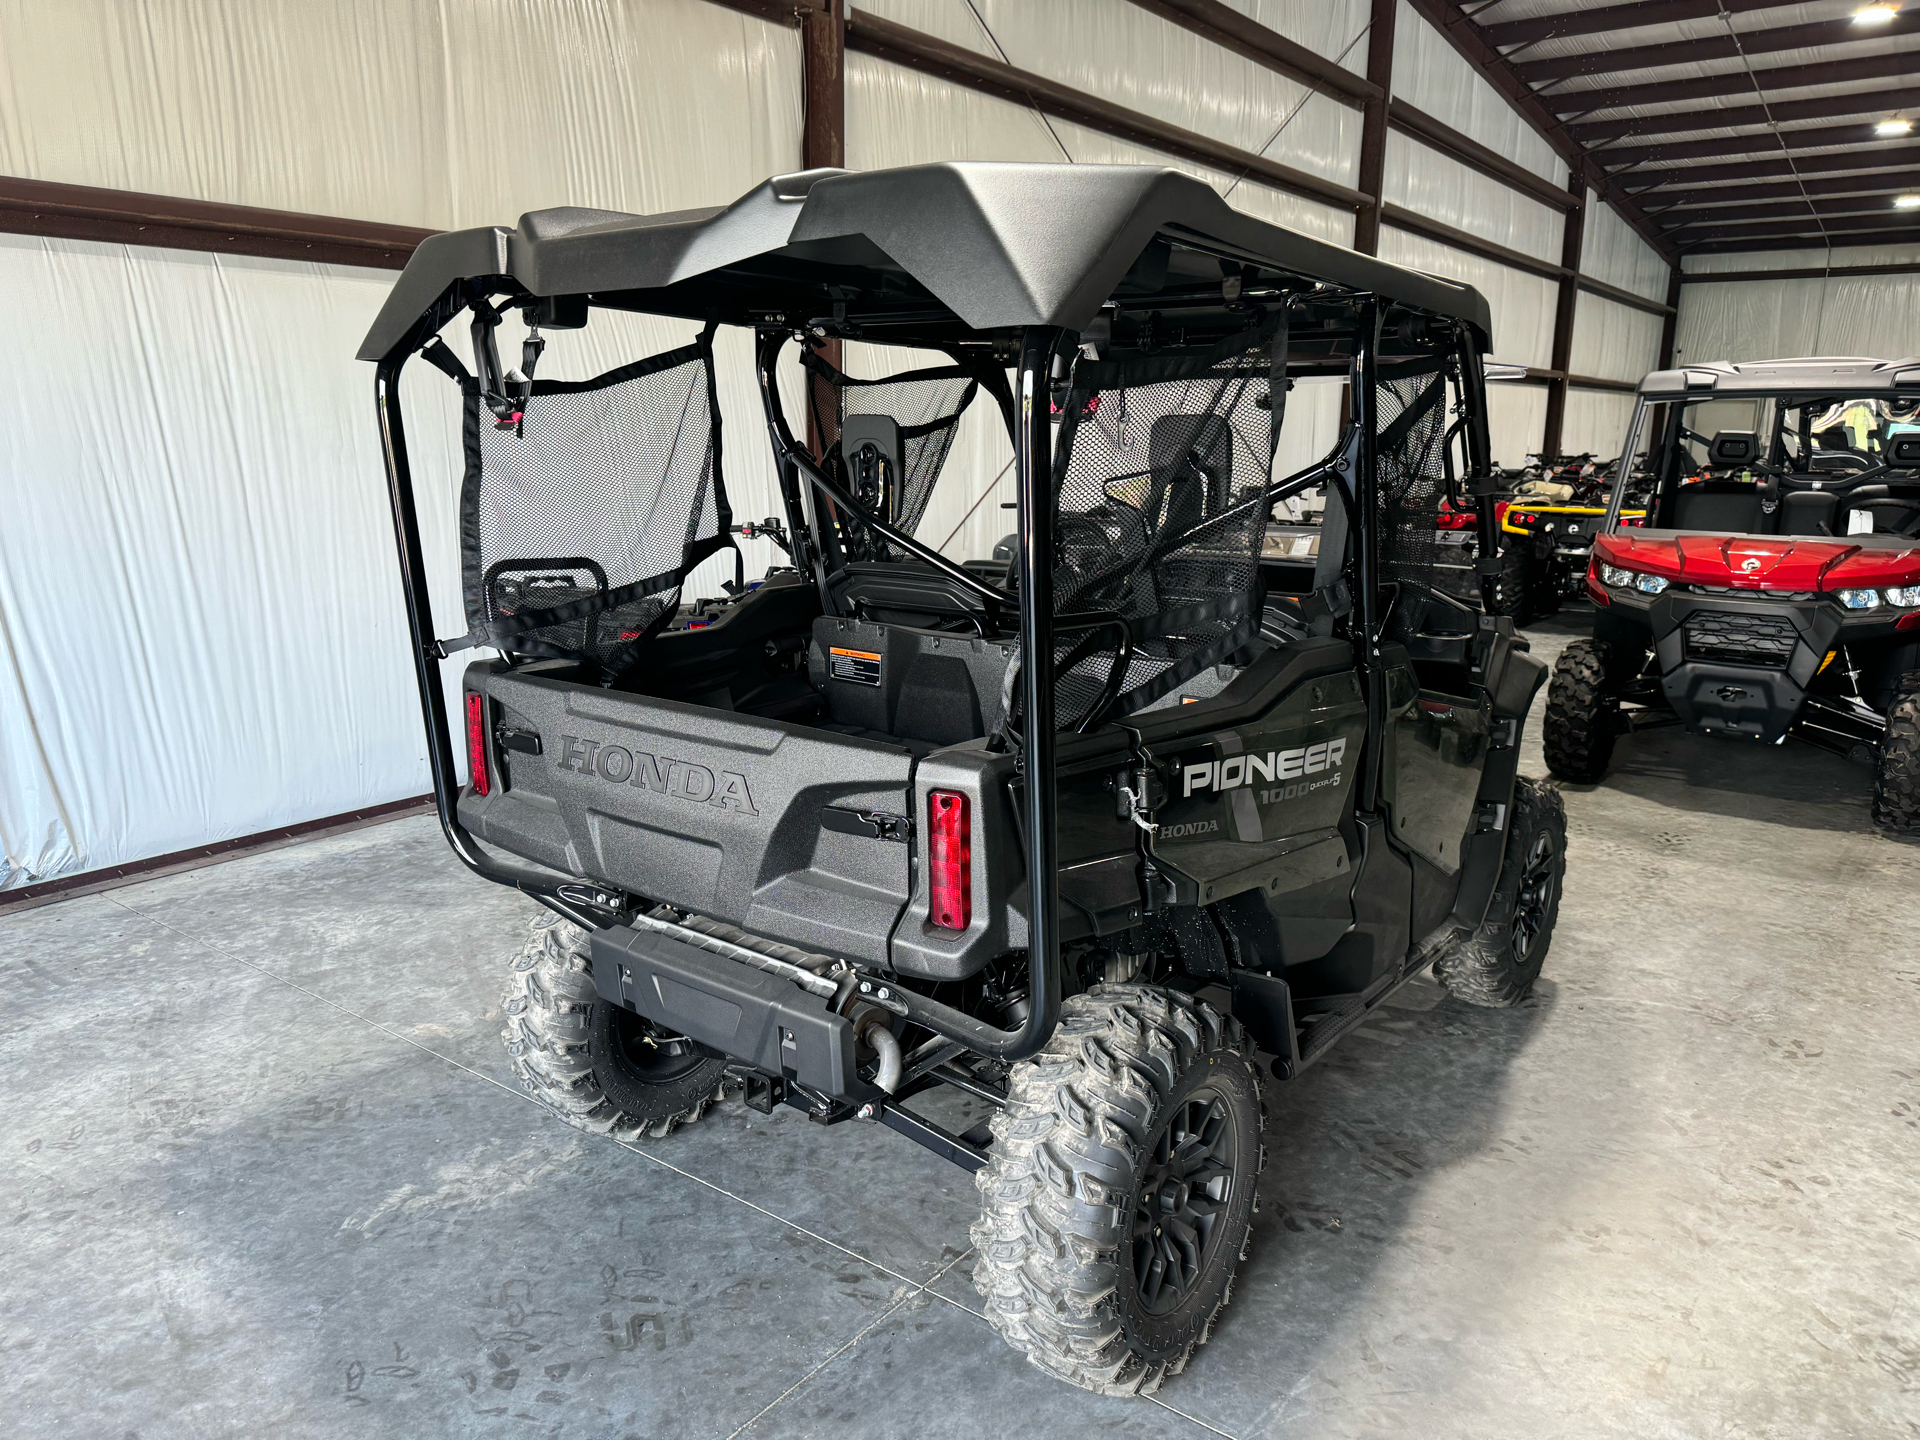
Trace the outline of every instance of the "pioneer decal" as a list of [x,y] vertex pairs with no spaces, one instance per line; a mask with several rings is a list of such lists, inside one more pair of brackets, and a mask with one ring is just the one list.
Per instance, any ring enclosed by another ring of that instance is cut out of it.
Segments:
[[[1346,741],[1344,737],[1308,746],[1270,752],[1263,755],[1245,754],[1181,767],[1183,798],[1190,797],[1198,790],[1210,789],[1218,793],[1253,784],[1257,781],[1290,781],[1338,768],[1344,756]],[[1277,792],[1263,792],[1262,800],[1283,798]]]
[[752,816],[756,814],[745,777],[729,770],[717,773],[702,765],[565,735],[561,736],[558,768],[658,793],[692,803],[703,803]]

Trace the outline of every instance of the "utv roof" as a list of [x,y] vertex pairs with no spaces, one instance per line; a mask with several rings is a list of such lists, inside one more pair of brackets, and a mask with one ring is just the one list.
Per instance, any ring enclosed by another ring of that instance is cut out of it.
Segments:
[[1735,363],[1713,362],[1648,373],[1640,384],[1638,394],[1654,397],[1691,393],[1702,395],[1801,392],[1814,395],[1874,396],[1878,394],[1914,396],[1921,373],[1921,359],[1884,360],[1860,357],[1804,357]]
[[1193,269],[1197,256],[1381,297],[1408,308],[1468,322],[1486,349],[1491,327],[1486,299],[1470,286],[1393,265],[1253,218],[1229,207],[1211,187],[1176,170],[1144,166],[942,163],[868,172],[817,170],[772,178],[726,207],[643,216],[569,207],[527,213],[515,228],[485,227],[435,235],[418,246],[361,346],[358,358],[376,361],[403,343],[418,343],[450,318],[460,282],[497,279],[495,290],[540,297],[588,295],[595,304],[739,324],[843,316],[851,325],[908,332],[916,325],[986,331],[1041,324],[1083,331],[1117,289],[1146,297],[1185,277],[1167,272],[1170,254]]

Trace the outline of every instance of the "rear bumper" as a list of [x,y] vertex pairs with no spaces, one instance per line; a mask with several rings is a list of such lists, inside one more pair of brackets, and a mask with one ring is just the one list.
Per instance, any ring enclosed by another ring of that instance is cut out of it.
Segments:
[[848,1020],[830,1010],[826,999],[806,992],[792,982],[668,937],[615,926],[592,934],[591,949],[596,989],[602,1000],[625,1007],[740,1062],[838,1098],[856,1100],[876,1093],[857,1077],[855,1036]]

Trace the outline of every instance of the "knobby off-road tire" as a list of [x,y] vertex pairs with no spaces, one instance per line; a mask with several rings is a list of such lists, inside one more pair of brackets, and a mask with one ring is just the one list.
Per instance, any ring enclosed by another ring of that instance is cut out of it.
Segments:
[[1612,692],[1608,675],[1608,652],[1601,642],[1591,639],[1571,641],[1558,658],[1550,682],[1542,735],[1544,755],[1549,769],[1560,778],[1579,783],[1596,783],[1605,775],[1621,725],[1619,701]]
[[1556,570],[1557,561],[1550,547],[1546,556],[1536,552],[1534,542],[1530,541],[1525,551],[1526,561],[1523,602],[1517,614],[1517,625],[1526,626],[1551,617],[1560,611],[1562,600]]
[[1226,1304],[1250,1235],[1262,1153],[1260,1074],[1240,1024],[1187,995],[1133,983],[1100,985],[1063,1003],[1060,1025],[1044,1049],[1010,1075],[1008,1106],[992,1120],[991,1162],[976,1174],[984,1211],[971,1234],[979,1255],[974,1279],[995,1329],[1039,1367],[1084,1389],[1109,1394],[1146,1394],[1183,1368]]
[[1917,732],[1921,709],[1918,705],[1916,677],[1912,672],[1901,679],[1887,715],[1887,730],[1878,755],[1872,809],[1875,824],[1899,832],[1916,832],[1918,825],[1918,801],[1921,797],[1921,781],[1917,775],[1917,752],[1921,747]]
[[1482,1007],[1512,1007],[1524,999],[1541,972],[1557,917],[1565,872],[1566,822],[1564,801],[1559,791],[1525,778],[1517,778],[1503,866],[1482,925],[1470,935],[1449,945],[1434,962],[1437,979],[1457,998]]
[[1493,607],[1489,613],[1513,617],[1517,626],[1525,626],[1532,618],[1527,612],[1528,598],[1528,556],[1523,548],[1504,546],[1498,553],[1501,569],[1495,578]]
[[514,1073],[524,1087],[577,1129],[627,1139],[666,1137],[677,1125],[698,1120],[722,1092],[726,1061],[689,1041],[660,1032],[635,1014],[600,1000],[592,976],[587,931],[555,917],[545,916],[534,922],[534,935],[513,959],[502,1003],[506,1014],[502,1034]]

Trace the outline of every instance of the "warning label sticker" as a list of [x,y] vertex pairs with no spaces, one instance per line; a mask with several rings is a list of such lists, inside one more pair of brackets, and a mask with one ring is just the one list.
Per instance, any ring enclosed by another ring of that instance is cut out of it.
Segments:
[[830,676],[834,679],[879,687],[881,683],[882,654],[836,647],[830,649]]

